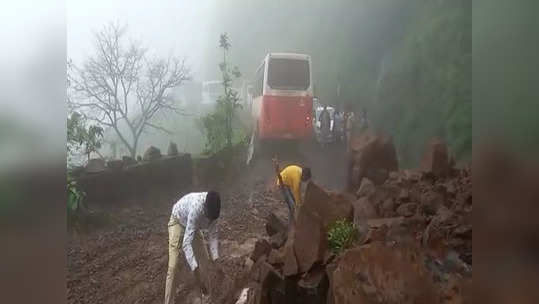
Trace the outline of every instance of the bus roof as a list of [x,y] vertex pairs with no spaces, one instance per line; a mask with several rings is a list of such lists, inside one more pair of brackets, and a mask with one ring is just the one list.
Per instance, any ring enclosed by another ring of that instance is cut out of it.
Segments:
[[267,57],[274,58],[283,58],[298,59],[309,60],[310,56],[306,54],[292,53],[269,53],[265,56]]

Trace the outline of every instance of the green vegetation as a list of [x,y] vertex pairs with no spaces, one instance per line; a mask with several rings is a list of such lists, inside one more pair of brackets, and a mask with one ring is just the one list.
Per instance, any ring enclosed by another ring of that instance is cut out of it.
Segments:
[[101,146],[103,138],[103,128],[97,125],[87,125],[87,123],[83,116],[77,112],[72,112],[67,119],[67,146],[68,158],[79,151],[89,159],[92,152],[99,153],[98,150]]
[[330,250],[335,254],[338,254],[344,250],[350,248],[353,244],[358,238],[357,230],[350,221],[344,220],[338,220],[329,226],[328,233],[328,241]]
[[86,193],[79,188],[76,181],[70,177],[69,173],[67,176],[67,209],[68,217],[73,216],[78,213],[82,206]]
[[241,141],[244,137],[244,133],[235,118],[236,111],[241,108],[240,99],[237,91],[232,88],[232,84],[233,78],[240,78],[241,74],[237,66],[231,68],[227,58],[228,51],[231,46],[228,35],[225,33],[220,35],[219,45],[223,52],[223,60],[219,65],[222,76],[222,80],[224,92],[218,99],[216,106],[213,112],[208,114],[202,118],[201,122],[206,136],[206,153],[211,154],[217,153],[225,148],[230,149],[235,144]]

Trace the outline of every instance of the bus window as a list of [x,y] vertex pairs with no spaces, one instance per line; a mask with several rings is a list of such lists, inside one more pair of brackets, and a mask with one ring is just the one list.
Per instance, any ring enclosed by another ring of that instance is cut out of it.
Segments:
[[308,60],[281,58],[271,58],[269,62],[268,71],[268,84],[272,89],[291,90],[304,90],[308,89],[310,84],[309,64]]

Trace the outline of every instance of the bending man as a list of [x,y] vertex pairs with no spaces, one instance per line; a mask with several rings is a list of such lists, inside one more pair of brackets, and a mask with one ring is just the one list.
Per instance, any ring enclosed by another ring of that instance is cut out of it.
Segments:
[[177,286],[176,277],[178,270],[180,247],[184,254],[197,283],[200,287],[203,294],[207,294],[207,288],[204,282],[201,280],[199,262],[208,261],[208,253],[203,242],[201,231],[206,229],[209,233],[209,244],[212,260],[218,259],[218,240],[216,223],[220,213],[220,207],[221,203],[219,193],[214,191],[207,192],[190,193],[182,197],[173,207],[171,216],[168,224],[169,236],[169,255],[168,270],[166,279],[165,296],[165,304],[174,304],[175,287]]
[[[311,178],[311,172],[310,168],[306,167],[302,167],[295,165],[291,165],[284,168],[280,173],[282,181],[282,187],[281,189],[286,203],[289,209],[289,223],[293,221],[295,207],[302,205],[301,188],[301,183],[309,181]],[[281,186],[278,178],[277,180],[277,185]],[[278,167],[277,163],[275,167]]]

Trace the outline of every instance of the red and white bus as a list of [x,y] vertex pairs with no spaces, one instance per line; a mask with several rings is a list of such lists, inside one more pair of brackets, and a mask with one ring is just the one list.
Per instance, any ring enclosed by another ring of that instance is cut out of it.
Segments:
[[298,140],[310,138],[313,134],[312,118],[313,108],[313,90],[311,66],[311,60],[310,55],[290,53],[271,53],[266,55],[263,61],[257,70],[255,79],[253,83],[252,115],[254,120],[254,130],[257,139],[294,139]]

